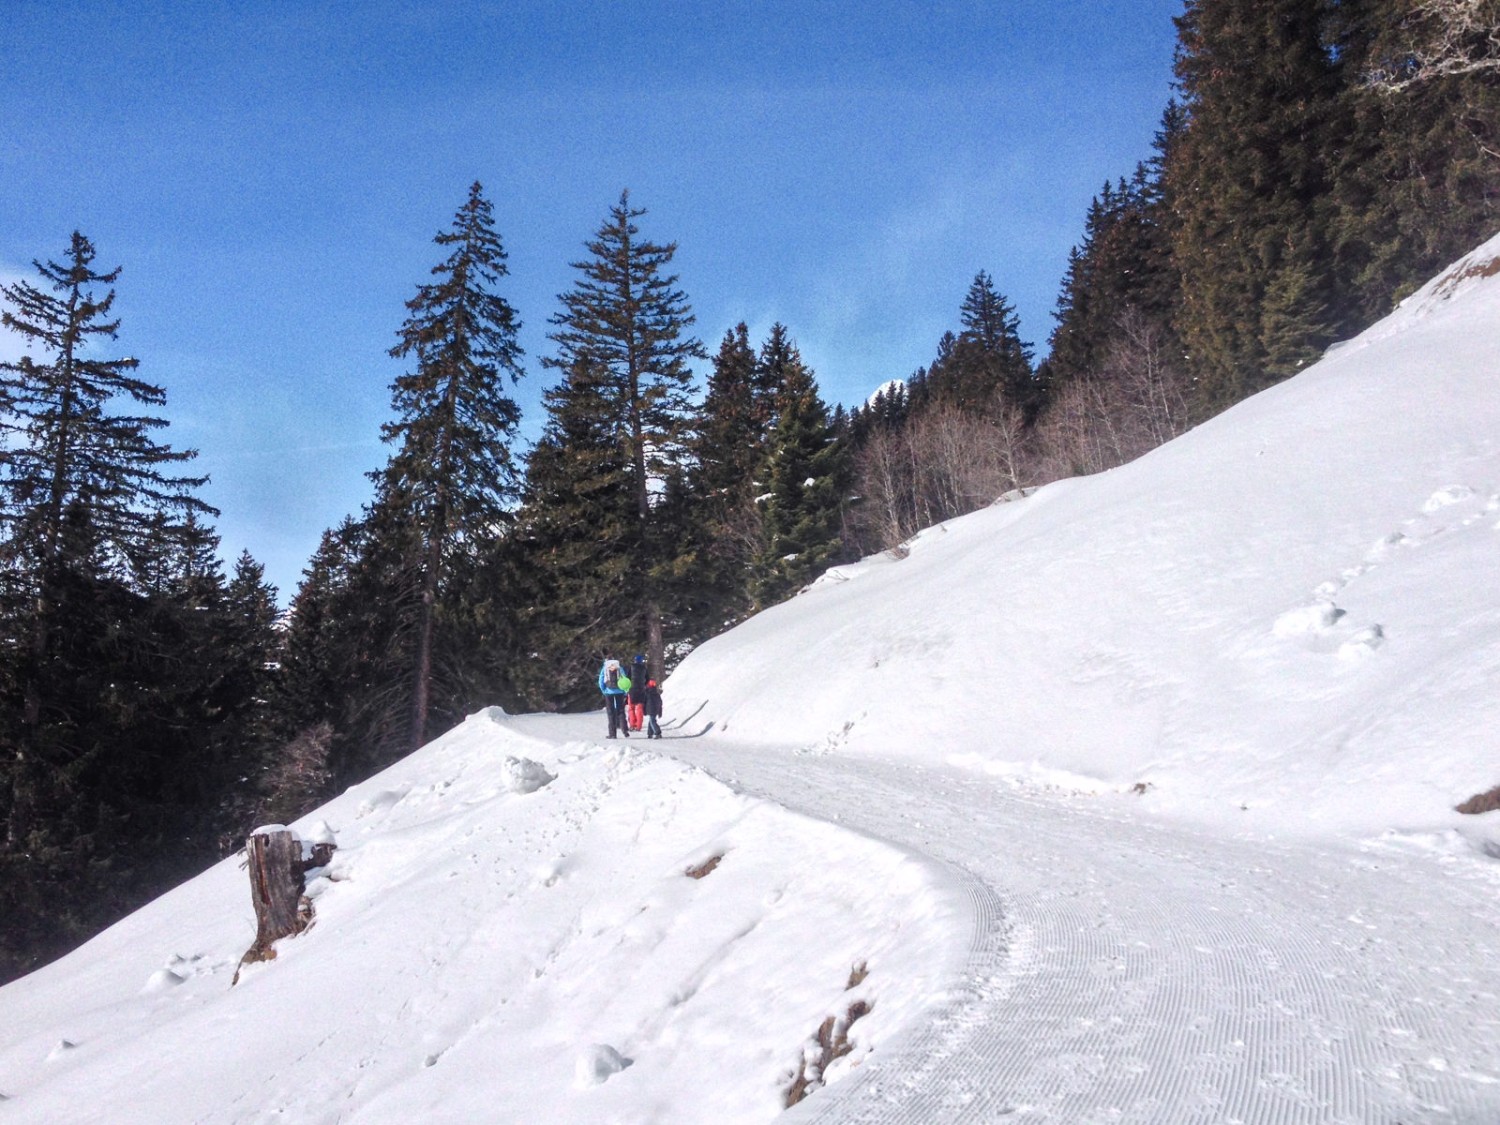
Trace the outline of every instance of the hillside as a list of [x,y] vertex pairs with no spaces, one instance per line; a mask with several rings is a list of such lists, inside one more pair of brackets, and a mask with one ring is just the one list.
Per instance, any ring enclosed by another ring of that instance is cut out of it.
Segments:
[[1500,555],[1500,243],[1495,239],[1413,296],[1395,313],[1300,376],[1257,396],[1140,460],[1096,477],[1070,480],[919,534],[905,558],[882,556],[831,572],[806,596],[769,611],[695,652],[671,681],[675,703],[730,734],[858,754],[884,751],[1008,776],[1054,778],[1084,789],[1149,785],[1146,805],[1256,828],[1464,826],[1452,806],[1500,783],[1500,608],[1494,598]]

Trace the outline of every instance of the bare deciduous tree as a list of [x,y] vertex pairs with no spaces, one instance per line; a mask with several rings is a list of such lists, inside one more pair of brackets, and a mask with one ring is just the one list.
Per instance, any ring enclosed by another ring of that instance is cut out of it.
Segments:
[[1027,435],[1019,410],[998,404],[992,415],[981,415],[953,406],[937,406],[922,412],[901,429],[873,433],[862,451],[858,466],[864,546],[876,549],[893,549],[923,528],[988,505],[1005,492],[1021,487],[1026,477]]
[[1161,331],[1134,309],[1127,309],[1117,322],[1116,335],[1105,364],[1095,377],[1074,380],[1057,395],[1039,428],[1041,452],[1035,473],[1042,480],[1100,472],[1131,460],[1185,432],[1190,423],[1185,378],[1170,360]]

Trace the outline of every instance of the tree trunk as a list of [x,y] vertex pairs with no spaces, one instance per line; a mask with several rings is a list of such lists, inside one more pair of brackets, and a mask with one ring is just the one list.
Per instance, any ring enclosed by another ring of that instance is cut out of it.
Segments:
[[289,829],[279,828],[257,832],[249,837],[246,850],[253,902],[257,918],[257,933],[254,943],[241,959],[241,964],[275,959],[274,942],[280,938],[299,934],[310,924],[310,905],[304,897],[304,865],[301,839]]

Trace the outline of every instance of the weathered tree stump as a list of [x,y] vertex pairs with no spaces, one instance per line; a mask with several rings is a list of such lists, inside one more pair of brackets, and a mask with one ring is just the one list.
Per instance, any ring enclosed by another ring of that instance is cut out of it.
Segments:
[[[256,939],[241,959],[241,965],[275,959],[274,941],[299,934],[311,925],[313,917],[312,903],[305,894],[305,874],[308,869],[328,864],[335,846],[330,841],[311,845],[311,856],[304,858],[304,842],[291,830],[277,826],[258,830],[248,838],[246,850],[252,897],[257,919]],[[237,970],[233,983],[237,983],[240,974]]]

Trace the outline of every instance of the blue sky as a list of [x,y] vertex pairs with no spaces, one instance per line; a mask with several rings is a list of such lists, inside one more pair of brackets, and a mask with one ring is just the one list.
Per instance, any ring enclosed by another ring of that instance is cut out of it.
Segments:
[[627,187],[647,237],[680,244],[675,265],[709,351],[741,319],[758,343],[775,320],[786,324],[831,402],[859,403],[879,384],[926,364],[981,268],[1019,310],[1023,335],[1044,355],[1059,283],[1091,196],[1146,157],[1169,93],[1177,0],[1002,0],[931,3],[718,0],[711,2],[162,3],[10,0],[0,21],[0,57],[13,61],[0,89],[0,277],[30,276],[32,258],[60,258],[75,228],[95,241],[103,267],[118,266],[119,353],[139,356],[142,375],[166,387],[173,446],[198,449],[228,560],[248,548],[288,600],[321,533],[369,499],[365,474],[387,457],[378,438],[399,364],[387,356],[411,293],[441,256],[431,237],[447,226],[474,179],[483,183],[511,259],[504,294],[522,317],[527,376],[518,390],[528,439],[539,432],[548,324],[587,239]]

